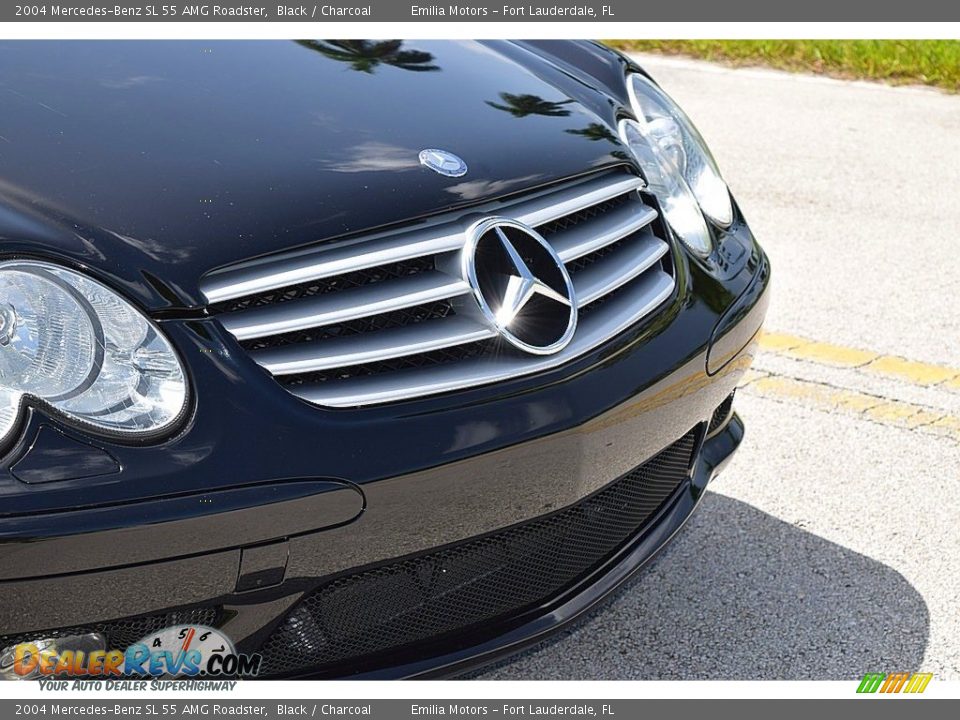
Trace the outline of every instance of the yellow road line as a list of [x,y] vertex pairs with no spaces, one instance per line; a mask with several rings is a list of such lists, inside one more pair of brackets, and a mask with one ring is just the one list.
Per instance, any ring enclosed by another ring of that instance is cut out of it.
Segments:
[[950,416],[945,416],[932,423],[930,427],[933,429],[937,429],[942,430],[944,434],[952,433],[958,438],[960,438],[960,417]]
[[960,376],[960,370],[914,361],[892,356],[880,356],[864,369],[880,374],[896,377],[912,384],[927,386],[937,385]]
[[960,417],[938,409],[891,399],[854,390],[762,371],[750,371],[742,378],[741,387],[748,393],[771,399],[795,403],[826,412],[839,412],[879,424],[948,438],[960,444]]
[[900,357],[806,339],[801,337],[782,333],[764,332],[761,336],[759,344],[761,350],[782,356],[834,367],[855,368],[862,372],[894,379],[914,385],[929,387],[935,386],[954,391],[960,391],[960,368],[921,362]]

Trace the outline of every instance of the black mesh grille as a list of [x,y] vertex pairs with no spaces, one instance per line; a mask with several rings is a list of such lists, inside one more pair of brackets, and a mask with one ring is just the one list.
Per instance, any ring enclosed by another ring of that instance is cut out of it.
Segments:
[[496,624],[550,601],[612,555],[637,533],[687,476],[696,438],[693,431],[652,459],[582,502],[547,516],[422,555],[413,556],[333,579],[307,595],[275,630],[262,647],[264,673],[275,674],[308,669],[316,671],[335,663],[342,671],[343,662],[440,639],[444,634],[483,625],[484,632],[494,632]]
[[569,273],[575,273],[588,267],[599,260],[620,250],[626,243],[635,236],[631,235],[578,258],[565,264]]
[[711,434],[723,427],[731,412],[734,399],[734,393],[731,393],[715,410],[712,415],[708,428],[708,434]]
[[425,256],[378,266],[336,276],[283,287],[262,293],[211,305],[210,309],[216,313],[231,312],[274,304],[357,287],[386,280],[409,276],[436,268],[433,256]]
[[536,229],[543,237],[549,239],[550,235],[560,231],[568,229],[582,222],[598,217],[616,209],[631,201],[631,194],[624,194],[605,201],[547,223],[540,225]]
[[336,337],[346,336],[395,328],[447,317],[455,313],[449,300],[443,300],[361,318],[341,323],[243,341],[240,344],[249,351],[316,341]]
[[408,369],[440,365],[482,356],[495,351],[500,344],[493,339],[470,343],[408,356],[399,357],[388,360],[335,368],[329,370],[278,376],[277,380],[287,387],[299,387],[315,385],[332,380],[344,380],[357,377],[362,377]]
[[0,636],[0,652],[4,649],[23,642],[31,642],[40,638],[63,637],[91,633],[98,633],[105,636],[107,649],[115,649],[124,650],[147,635],[171,626],[192,624],[197,625],[215,626],[221,615],[221,610],[217,606],[175,611],[163,614],[148,615],[63,628],[25,633],[14,635]]

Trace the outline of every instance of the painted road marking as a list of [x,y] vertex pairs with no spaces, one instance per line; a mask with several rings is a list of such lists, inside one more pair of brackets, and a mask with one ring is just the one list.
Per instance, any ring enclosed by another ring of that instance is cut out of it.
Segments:
[[[945,438],[960,443],[960,415],[947,409],[896,399],[855,387],[844,387],[831,383],[763,369],[755,369],[747,372],[740,385],[747,393],[782,402],[788,402],[831,413],[838,412],[878,424]],[[960,389],[960,369],[953,368],[819,342],[781,333],[763,333],[759,343],[761,352],[831,368],[845,368],[915,386],[929,388]]]
[[946,438],[960,444],[960,417],[937,409],[807,380],[762,372],[748,373],[740,387],[747,393],[770,399],[797,404],[827,412],[840,412],[879,424]]
[[855,368],[861,371],[924,387],[941,386],[947,389],[960,389],[960,368],[956,368],[910,360],[905,358],[815,341],[788,334],[765,332],[760,339],[760,350],[792,358],[834,367]]

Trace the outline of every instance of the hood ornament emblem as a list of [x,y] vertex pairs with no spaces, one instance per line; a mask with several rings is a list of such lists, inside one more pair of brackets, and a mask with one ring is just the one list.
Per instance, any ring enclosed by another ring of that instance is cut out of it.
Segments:
[[462,258],[463,274],[470,285],[482,313],[505,341],[520,349],[533,354],[547,355],[559,352],[571,341],[577,322],[577,305],[572,281],[564,265],[550,245],[532,228],[508,218],[489,218],[474,225],[470,230]]
[[466,174],[468,169],[466,163],[458,156],[445,150],[429,148],[422,150],[419,154],[419,160],[422,165],[441,175],[449,177],[460,177]]

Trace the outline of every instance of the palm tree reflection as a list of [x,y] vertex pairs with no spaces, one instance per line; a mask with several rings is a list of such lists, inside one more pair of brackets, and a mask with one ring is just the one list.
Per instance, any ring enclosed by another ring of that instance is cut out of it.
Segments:
[[491,101],[485,101],[489,106],[510,113],[518,118],[535,115],[554,117],[565,117],[571,115],[570,110],[561,107],[574,101],[570,99],[558,102],[546,100],[536,95],[530,94],[521,94],[517,95],[503,92],[499,94],[502,104]]
[[299,40],[295,41],[302,46],[318,52],[333,60],[346,63],[354,70],[370,74],[381,64],[417,72],[437,71],[441,68],[433,63],[434,57],[430,52],[413,49],[403,49],[403,40],[372,41],[368,40]]
[[616,136],[613,132],[607,125],[600,123],[591,123],[584,128],[567,129],[566,132],[572,134],[581,136],[593,141],[605,141],[617,144],[618,140]]

